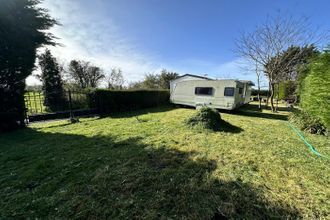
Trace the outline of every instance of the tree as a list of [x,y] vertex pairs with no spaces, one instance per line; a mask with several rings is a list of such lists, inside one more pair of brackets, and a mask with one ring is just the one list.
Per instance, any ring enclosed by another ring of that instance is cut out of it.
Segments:
[[100,81],[106,76],[103,74],[103,70],[99,67],[95,66],[89,66],[87,70],[87,76],[88,74],[87,81],[87,87],[95,88],[99,85]]
[[142,81],[134,83],[129,86],[130,88],[139,89],[143,88],[146,89],[169,89],[170,87],[170,81],[175,79],[179,77],[179,74],[175,72],[170,72],[165,69],[163,69],[160,74],[147,74]]
[[159,87],[163,89],[170,89],[170,81],[178,78],[179,76],[179,74],[175,72],[170,72],[165,69],[164,68],[161,72],[161,74],[159,76]]
[[25,79],[33,72],[36,56],[36,49],[45,45],[56,45],[54,36],[46,31],[57,23],[56,20],[52,19],[49,15],[46,9],[38,8],[37,5],[41,2],[38,0],[0,0],[0,100],[0,112],[15,112],[18,116],[21,125],[24,126],[24,120],[25,108],[24,99]]
[[138,82],[133,82],[129,83],[128,88],[133,90],[142,89],[143,89],[143,81],[136,81]]
[[146,76],[145,74],[145,77],[143,81],[143,88],[150,89],[160,89],[159,80],[159,79],[158,75],[151,74],[147,74]]
[[[285,97],[291,96],[293,98],[297,87],[298,75],[299,71],[298,70],[302,65],[306,65],[310,59],[318,53],[314,45],[310,45],[301,47],[297,46],[292,46],[275,57],[271,58],[269,62],[266,64],[265,68],[266,72],[270,72],[269,68],[270,69],[277,67],[278,69],[274,70],[277,74],[276,82],[278,85],[277,93],[278,92],[285,90]],[[274,64],[275,61],[278,64]]]
[[124,80],[124,76],[123,78],[122,72],[120,68],[116,69],[117,68],[113,68],[110,74],[106,76],[106,80],[108,89],[121,89],[123,88]]
[[74,82],[76,84],[82,89],[89,88],[87,87],[95,88],[97,87],[101,80],[105,77],[102,69],[96,66],[92,65],[88,62],[79,60],[72,60],[69,65],[68,72],[68,73],[70,77]]
[[63,83],[61,73],[62,69],[55,57],[52,56],[51,51],[47,49],[44,53],[38,56],[39,61],[39,65],[41,69],[41,73],[40,78],[43,84],[42,89],[45,97],[44,100],[44,105],[48,107],[50,110],[54,111],[62,109],[65,103],[64,96]]
[[258,64],[256,61],[255,67],[255,71],[257,78],[257,92],[258,104],[258,108],[261,112],[261,99],[260,94],[261,90],[260,83],[261,73],[258,68]]
[[306,19],[302,19],[296,20],[291,17],[283,16],[277,16],[279,17],[269,19],[263,24],[257,27],[254,32],[248,33],[243,33],[237,41],[237,50],[240,55],[250,61],[253,65],[257,65],[258,70],[263,72],[268,80],[270,95],[271,107],[272,111],[275,111],[273,99],[275,90],[275,84],[285,77],[295,62],[301,58],[301,53],[305,50],[297,50],[299,51],[291,50],[295,52],[290,54],[290,56],[285,56],[285,62],[283,62],[283,53],[293,46],[300,47],[310,47],[313,43],[314,37],[311,31],[306,24]]

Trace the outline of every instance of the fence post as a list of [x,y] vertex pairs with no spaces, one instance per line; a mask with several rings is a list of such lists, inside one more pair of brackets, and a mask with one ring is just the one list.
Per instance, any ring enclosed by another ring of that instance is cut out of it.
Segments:
[[73,121],[74,116],[73,115],[72,106],[71,91],[72,90],[68,90],[69,99],[69,103],[70,117],[70,121]]

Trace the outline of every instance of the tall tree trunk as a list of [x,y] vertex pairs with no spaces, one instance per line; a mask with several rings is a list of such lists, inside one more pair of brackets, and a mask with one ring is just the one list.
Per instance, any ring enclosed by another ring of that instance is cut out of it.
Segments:
[[258,71],[258,65],[256,62],[256,69],[255,69],[257,77],[257,81],[258,93],[257,95],[258,99],[258,104],[259,102],[258,107],[259,111],[261,111],[261,106],[260,91],[260,73]]
[[281,84],[277,83],[277,92],[276,96],[277,94],[276,103],[276,113],[278,111],[278,107],[279,95],[280,85]]
[[270,96],[271,90],[271,84],[269,81],[268,88],[268,92],[267,96],[266,105],[268,108]]
[[274,92],[275,88],[275,84],[274,83],[270,83],[270,96],[271,110],[273,112],[275,111],[274,104],[274,100],[275,90]]
[[260,80],[259,75],[257,81],[258,87],[258,91],[257,98],[258,96],[258,101],[259,105],[258,103],[258,108],[261,112],[261,104],[260,89]]

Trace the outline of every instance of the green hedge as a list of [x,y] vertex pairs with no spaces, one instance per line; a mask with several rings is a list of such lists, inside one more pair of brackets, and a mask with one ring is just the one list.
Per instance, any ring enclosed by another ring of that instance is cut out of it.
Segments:
[[278,87],[278,91],[279,99],[283,100],[287,99],[294,98],[295,94],[296,87],[295,82],[291,81],[287,81],[279,83]]
[[[269,95],[269,91],[267,90],[260,90],[260,96],[268,96]],[[258,94],[258,90],[254,89],[252,89],[251,94],[251,96],[257,96]]]
[[330,52],[325,52],[319,55],[309,66],[309,72],[307,76],[304,80],[302,84],[302,88],[300,96],[301,100],[301,106],[303,110],[307,112],[311,115],[320,119],[323,124],[329,129],[330,127],[330,91],[329,93],[330,85]]
[[165,105],[169,104],[169,90],[118,90],[120,91],[101,89],[97,89],[91,93],[90,102],[91,100],[91,106],[98,108],[101,114],[105,114],[110,113],[122,111],[128,111],[145,108],[154,107]]

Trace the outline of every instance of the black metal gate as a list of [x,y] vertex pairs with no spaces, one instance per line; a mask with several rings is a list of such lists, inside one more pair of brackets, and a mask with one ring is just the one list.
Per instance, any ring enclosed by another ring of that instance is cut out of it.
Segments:
[[64,90],[66,91],[53,92],[46,94],[41,91],[27,91],[24,98],[25,102],[26,110],[26,117],[27,123],[36,121],[56,119],[67,118],[71,118],[79,116],[93,115],[98,113],[97,109],[91,107],[92,103],[91,97],[89,96],[88,92],[75,90]]

